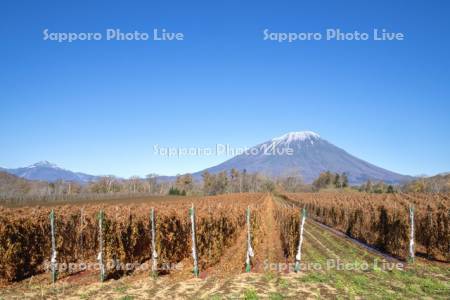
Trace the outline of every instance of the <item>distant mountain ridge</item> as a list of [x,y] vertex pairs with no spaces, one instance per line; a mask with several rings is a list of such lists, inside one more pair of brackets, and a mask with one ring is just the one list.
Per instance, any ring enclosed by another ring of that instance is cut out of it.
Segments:
[[[301,176],[305,183],[311,183],[318,177],[320,173],[328,171],[339,173],[347,173],[350,183],[355,184],[359,184],[368,180],[381,181],[394,184],[399,183],[403,183],[413,179],[413,177],[399,174],[371,164],[352,155],[340,148],[321,138],[319,134],[311,131],[301,131],[299,132],[290,132],[250,148],[248,152],[234,157],[218,165],[193,174],[194,178],[199,178],[204,171],[212,173],[217,173],[223,171],[228,171],[234,168],[241,171],[245,170],[250,173],[258,172],[272,178],[283,176],[297,175]],[[293,154],[289,155],[287,149],[291,149]]]
[[[245,170],[249,173],[259,173],[272,178],[287,176],[300,176],[305,183],[311,183],[323,172],[346,173],[351,184],[360,184],[368,180],[381,181],[392,184],[402,184],[415,178],[413,177],[396,173],[374,165],[352,155],[322,138],[317,133],[310,131],[301,131],[288,133],[252,147],[245,153],[234,157],[220,164],[191,174],[198,181],[204,172],[217,173],[234,169],[241,171]],[[0,170],[26,179],[53,182],[59,180],[78,182],[84,184],[97,180],[101,177],[67,170],[47,161],[41,161],[27,167],[11,169],[0,168]],[[161,181],[173,181],[175,176],[156,176]]]
[[100,177],[79,172],[75,172],[61,168],[54,164],[47,161],[41,161],[29,166],[12,169],[0,168],[0,170],[14,175],[23,178],[30,180],[39,180],[43,181],[54,182],[60,180],[76,182],[82,184],[88,183],[92,181],[95,181]]

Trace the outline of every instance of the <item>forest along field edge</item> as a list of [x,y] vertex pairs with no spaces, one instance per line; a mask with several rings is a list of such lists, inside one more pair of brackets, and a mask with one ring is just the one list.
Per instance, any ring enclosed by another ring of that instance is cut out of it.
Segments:
[[162,201],[166,201],[168,196],[187,196],[217,195],[229,193],[260,193],[281,191],[286,192],[314,192],[326,190],[351,192],[356,191],[370,193],[425,193],[446,195],[450,194],[450,174],[417,179],[401,184],[390,185],[380,181],[367,180],[356,185],[350,182],[346,173],[323,172],[310,184],[306,184],[299,176],[289,176],[278,178],[269,178],[261,174],[231,169],[230,172],[220,172],[215,174],[204,171],[201,183],[190,174],[179,175],[171,180],[162,178],[151,174],[144,178],[133,176],[128,179],[119,178],[114,176],[99,176],[97,180],[85,183],[60,180],[49,182],[38,180],[30,180],[7,173],[0,170],[0,205],[11,207],[30,206],[48,206],[68,204],[87,204],[96,203],[100,204],[106,201],[114,201],[118,203],[144,201],[151,197],[154,201],[158,195]]
[[[171,197],[167,202],[160,198],[142,198],[137,201],[109,202],[81,205],[60,205],[40,207],[1,208],[0,227],[0,258],[2,262],[1,276],[4,286],[41,274],[48,275],[52,256],[52,228],[49,217],[53,211],[54,219],[56,260],[58,264],[67,266],[75,263],[97,263],[100,246],[103,250],[102,259],[108,267],[105,271],[105,280],[119,278],[136,273],[134,269],[116,268],[130,262],[140,264],[152,261],[151,208],[155,210],[154,219],[156,226],[154,246],[158,259],[158,276],[173,276],[174,280],[186,280],[193,277],[192,242],[192,227],[189,208],[195,207],[197,264],[200,277],[214,274],[215,267],[222,267],[221,257],[239,241],[244,243],[241,253],[245,254],[247,249],[247,222],[251,223],[249,240],[256,253],[250,260],[252,272],[266,272],[261,266],[265,260],[290,263],[295,262],[300,234],[301,209],[305,208],[309,218],[340,231],[361,242],[411,264],[410,242],[411,225],[410,212],[413,207],[414,225],[414,253],[421,271],[420,276],[441,276],[448,281],[449,256],[449,199],[448,195],[339,193],[323,192],[319,193],[288,193],[274,197],[269,194],[231,194],[207,197]],[[224,276],[245,272],[245,257],[233,268],[220,268]],[[58,279],[84,275],[80,270],[58,269]],[[309,227],[305,240],[314,242],[321,248],[328,242],[310,236],[309,231],[321,232],[320,229]],[[306,257],[313,261],[315,257],[305,244]],[[99,211],[103,211],[102,230],[100,235]],[[187,273],[179,272],[175,267],[180,262]],[[438,288],[449,291],[449,287],[444,285]],[[51,282],[50,277],[46,276],[47,284]],[[99,281],[96,275],[92,282]],[[324,233],[316,236],[325,237]]]

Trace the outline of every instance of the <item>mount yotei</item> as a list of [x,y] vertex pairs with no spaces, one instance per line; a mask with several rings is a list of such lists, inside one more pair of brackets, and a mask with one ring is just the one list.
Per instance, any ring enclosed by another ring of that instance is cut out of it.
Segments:
[[305,183],[310,183],[322,173],[327,171],[339,173],[346,173],[351,184],[357,184],[362,183],[368,180],[381,181],[388,183],[402,183],[412,179],[412,177],[399,174],[371,164],[352,155],[322,138],[318,134],[311,131],[301,131],[299,132],[291,132],[257,145],[251,148],[245,153],[234,157],[218,165],[193,174],[197,178],[205,171],[212,173],[217,173],[223,171],[228,171],[234,168],[241,171],[245,170],[250,173],[258,172],[272,178],[295,175],[301,177]]

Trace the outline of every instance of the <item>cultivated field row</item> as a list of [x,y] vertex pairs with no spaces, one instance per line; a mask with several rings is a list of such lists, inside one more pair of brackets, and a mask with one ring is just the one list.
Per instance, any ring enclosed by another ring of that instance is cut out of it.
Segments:
[[[298,193],[296,194],[285,194],[284,199],[292,204],[305,207],[312,218],[321,223],[341,231],[349,236],[389,254],[405,260],[415,255],[424,256],[433,259],[450,262],[450,201],[448,195],[400,194],[381,195],[377,194],[353,193]],[[411,239],[413,244],[411,249]]]
[[[151,224],[150,217],[151,207],[155,210],[155,232],[156,250],[159,265],[172,265],[192,256],[192,239],[189,209],[193,203],[195,208],[197,248],[199,260],[198,265],[201,270],[217,263],[223,253],[241,233],[246,223],[245,209],[250,208],[253,227],[258,225],[258,212],[264,202],[264,194],[238,194],[222,196],[193,198],[181,197],[167,201],[152,201],[121,204],[100,204],[80,206],[68,205],[49,207],[0,208],[0,259],[2,263],[0,277],[9,281],[16,281],[43,272],[46,263],[52,255],[52,238],[49,214],[53,208],[55,218],[56,262],[67,265],[76,262],[98,262],[100,243],[102,239],[102,261],[107,262],[111,261],[116,265],[127,263],[142,263],[152,258]],[[117,277],[129,272],[123,269],[113,268],[106,272],[106,277]],[[103,211],[102,232],[101,238],[99,232],[99,211]]]

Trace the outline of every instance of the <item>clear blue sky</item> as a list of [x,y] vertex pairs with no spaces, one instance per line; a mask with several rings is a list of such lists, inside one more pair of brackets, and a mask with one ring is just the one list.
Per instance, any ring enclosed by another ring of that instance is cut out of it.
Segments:
[[[290,131],[311,130],[354,155],[382,167],[405,174],[433,174],[450,170],[450,5],[448,1],[244,1],[119,1],[71,1],[2,1],[0,5],[0,167],[26,166],[40,160],[48,160],[68,169],[95,174],[114,174],[119,176],[144,175],[149,173],[172,174],[196,171],[223,161],[228,157],[203,157],[165,158],[153,154],[153,145],[180,147],[202,147],[228,143],[236,147],[251,146]],[[322,31],[329,27],[349,31],[372,31],[374,27],[405,33],[407,40],[392,42],[360,42],[308,41],[289,44],[263,41],[264,28],[279,32]],[[63,43],[44,41],[42,31],[46,28],[53,32],[103,32],[108,28],[119,28],[123,31],[152,31],[154,27],[184,33],[186,40],[177,42],[131,41],[126,42],[102,41]]]

